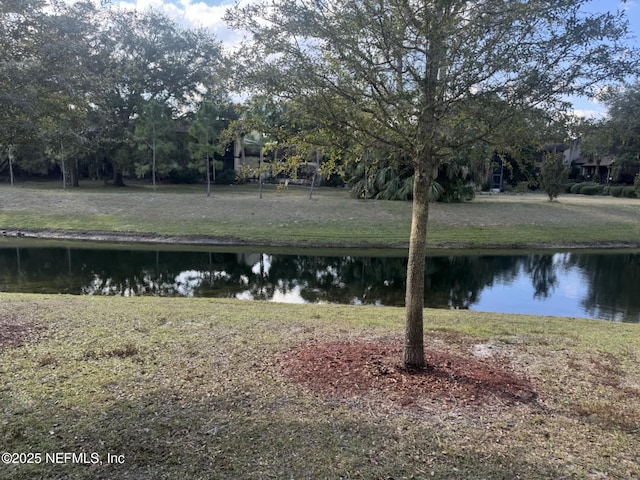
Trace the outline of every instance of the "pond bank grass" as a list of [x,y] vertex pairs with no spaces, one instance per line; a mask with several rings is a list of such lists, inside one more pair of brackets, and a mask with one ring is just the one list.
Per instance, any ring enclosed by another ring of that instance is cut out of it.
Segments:
[[[410,231],[411,203],[352,199],[346,189],[318,188],[310,201],[307,188],[295,187],[283,190],[273,186],[265,186],[263,199],[259,199],[256,185],[216,186],[210,198],[195,186],[159,186],[157,193],[143,185],[119,189],[85,181],[80,189],[63,192],[57,184],[19,184],[18,188],[0,184],[0,231],[35,232],[42,236],[66,234],[72,237],[74,233],[85,239],[92,233],[124,233],[126,241],[136,241],[136,235],[144,235],[147,242],[173,236],[170,241],[181,243],[200,241],[242,244],[316,246],[406,247]],[[570,195],[561,197],[559,202],[547,202],[545,195],[530,194],[526,195],[481,195],[472,202],[457,204],[431,204],[428,240],[431,247],[479,247],[640,246],[640,200]]]

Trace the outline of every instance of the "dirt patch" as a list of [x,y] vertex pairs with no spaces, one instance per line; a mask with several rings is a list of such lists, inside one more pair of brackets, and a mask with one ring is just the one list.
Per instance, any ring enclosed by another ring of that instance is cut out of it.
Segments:
[[356,397],[367,397],[374,400],[389,401],[404,407],[416,406],[426,401],[455,406],[499,403],[510,405],[533,402],[538,396],[530,380],[511,372],[507,363],[496,358],[490,360],[443,350],[425,349],[425,355],[429,368],[419,372],[408,372],[401,366],[402,348],[399,342],[377,341],[373,342],[349,342],[309,343],[296,347],[283,355],[280,362],[284,374],[314,393],[344,399]]
[[0,351],[7,347],[18,346],[28,342],[35,342],[41,337],[44,327],[38,325],[34,322],[30,320],[26,320],[17,315],[10,312],[5,312],[0,315]]

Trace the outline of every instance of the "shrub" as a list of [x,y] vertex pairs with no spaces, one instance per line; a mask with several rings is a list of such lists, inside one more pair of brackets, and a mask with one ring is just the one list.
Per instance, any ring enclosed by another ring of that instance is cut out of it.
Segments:
[[640,198],[640,174],[636,174],[634,181],[634,184],[633,184],[636,197]]
[[603,190],[603,186],[599,185],[586,185],[581,188],[579,193],[585,195],[597,195],[602,194]]
[[622,188],[622,196],[626,198],[636,198],[636,196],[635,191],[633,186],[627,186]]
[[541,168],[540,185],[547,194],[550,201],[558,197],[559,193],[564,192],[564,184],[567,180],[568,174],[568,170],[563,166],[562,159],[562,155],[547,153],[543,157],[543,163]]
[[569,193],[574,194],[580,193],[579,192],[580,188],[585,184],[582,182],[578,183],[577,183],[571,186],[570,189]]
[[191,169],[186,168],[182,169],[172,169],[169,173],[166,179],[168,183],[175,184],[192,184],[196,183],[200,179],[201,175],[196,169]]
[[324,186],[339,187],[343,187],[345,183],[343,177],[339,174],[334,172],[324,180],[323,184]]
[[214,183],[220,185],[228,185],[236,183],[236,172],[233,170],[225,170],[218,174],[217,173]]
[[579,194],[581,189],[586,186],[591,186],[595,185],[591,182],[579,182],[581,183],[574,184],[570,189],[570,193],[575,194]]
[[564,193],[571,193],[571,189],[575,184],[576,186],[576,182],[568,182],[563,185]]
[[613,186],[611,187],[610,188],[610,195],[614,197],[621,197],[623,188],[622,186]]

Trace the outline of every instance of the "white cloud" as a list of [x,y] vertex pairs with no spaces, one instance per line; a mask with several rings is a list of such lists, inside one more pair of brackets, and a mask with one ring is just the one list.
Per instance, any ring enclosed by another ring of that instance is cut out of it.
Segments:
[[224,17],[226,10],[233,4],[208,5],[203,2],[194,2],[191,0],[181,0],[180,3],[182,6],[184,13],[184,18],[193,25],[200,27],[216,28],[221,25],[224,25],[223,17]]
[[222,41],[226,48],[231,49],[242,40],[242,35],[227,26],[224,19],[227,10],[233,6],[233,3],[224,3],[217,5],[208,5],[203,2],[194,2],[191,0],[179,0],[183,10],[182,9],[183,18],[188,27],[205,28],[214,34],[218,40]]
[[584,109],[574,109],[573,114],[578,117],[585,118],[598,119],[603,118],[606,114],[602,110]]
[[[115,7],[142,11],[152,8],[163,13],[185,28],[204,28],[210,32],[230,50],[242,40],[242,35],[227,26],[224,20],[225,12],[235,4],[231,1],[225,1],[216,5],[210,5],[202,1],[186,0],[177,0],[173,3],[167,0],[122,0],[114,4]],[[66,0],[72,2],[76,0]]]

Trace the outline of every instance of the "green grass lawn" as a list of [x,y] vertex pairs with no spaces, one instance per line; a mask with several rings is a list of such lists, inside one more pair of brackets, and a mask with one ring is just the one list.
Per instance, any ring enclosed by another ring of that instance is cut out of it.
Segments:
[[[85,181],[79,189],[63,191],[54,183],[25,183],[12,188],[7,185],[0,185],[0,229],[33,231],[52,230],[70,235],[76,232],[88,231],[184,237],[181,241],[244,242],[267,245],[327,246],[407,246],[411,217],[411,203],[352,199],[346,189],[318,188],[310,200],[306,188],[291,186],[286,190],[267,185],[262,199],[258,198],[257,186],[216,186],[211,197],[206,197],[203,186],[161,186],[155,194],[148,185],[136,185],[119,189]],[[521,195],[481,195],[473,202],[457,204],[432,204],[428,237],[430,246],[479,247],[575,246],[625,244],[640,245],[640,200],[572,195],[561,197],[559,202],[548,202],[543,194]]]
[[[52,464],[0,464],[0,479],[109,479],[420,478],[459,479],[640,478],[637,448],[640,431],[640,326],[574,319],[492,314],[463,311],[426,311],[428,347],[452,350],[464,356],[473,356],[474,346],[490,344],[497,357],[534,383],[539,399],[531,404],[506,405],[498,401],[472,407],[422,398],[419,408],[406,408],[388,400],[355,393],[345,398],[319,395],[297,385],[284,375],[278,361],[283,352],[304,342],[386,340],[402,342],[403,309],[327,305],[305,306],[229,300],[83,297],[0,294],[5,335],[8,321],[27,335],[23,345],[5,343],[0,349],[0,451],[22,453],[96,453],[103,464]],[[106,463],[108,453],[124,463]]]

